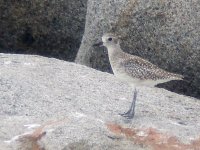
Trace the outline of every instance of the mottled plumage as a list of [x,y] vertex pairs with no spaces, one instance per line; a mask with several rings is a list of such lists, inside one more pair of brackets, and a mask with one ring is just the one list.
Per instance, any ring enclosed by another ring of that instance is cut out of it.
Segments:
[[103,45],[107,47],[110,63],[114,73],[117,77],[130,83],[131,84],[149,86],[155,86],[156,84],[166,82],[172,80],[181,80],[184,76],[168,72],[160,68],[146,60],[141,58],[137,56],[131,55],[122,51],[120,47],[119,40],[114,35],[110,34],[106,34],[102,37]]
[[130,55],[128,54],[123,54],[126,56],[124,60],[120,62],[120,65],[125,68],[125,70],[129,75],[130,73],[133,78],[137,78],[141,80],[152,80],[169,79],[182,79],[183,76],[181,75],[171,73],[166,71],[162,69],[161,69],[155,65],[139,57]]

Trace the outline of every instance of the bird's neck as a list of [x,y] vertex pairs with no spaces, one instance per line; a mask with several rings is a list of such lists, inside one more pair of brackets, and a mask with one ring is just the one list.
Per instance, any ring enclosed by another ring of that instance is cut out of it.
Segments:
[[115,56],[119,55],[124,52],[122,51],[119,44],[115,44],[117,45],[109,45],[107,46],[109,58],[111,58]]

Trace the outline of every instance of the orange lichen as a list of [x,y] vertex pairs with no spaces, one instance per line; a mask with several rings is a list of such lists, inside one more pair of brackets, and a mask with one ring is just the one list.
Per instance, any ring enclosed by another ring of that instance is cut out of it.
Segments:
[[154,150],[196,150],[200,150],[200,138],[192,141],[190,142],[192,143],[188,144],[183,143],[176,138],[178,137],[168,135],[164,133],[160,133],[157,129],[151,128],[144,129],[132,128],[123,128],[122,126],[115,124],[107,124],[108,129],[113,133],[117,134],[118,135],[125,135],[125,137],[132,141],[136,144],[143,145],[147,147],[151,147]]
[[66,121],[66,119],[62,119],[62,120],[55,121],[51,121],[47,122],[43,125],[37,128],[33,131],[33,133],[25,135],[19,138],[19,140],[21,143],[21,149],[32,150],[45,150],[45,148],[41,146],[38,142],[42,137],[46,135],[46,133],[47,132],[43,131],[45,127],[56,125],[62,123]]

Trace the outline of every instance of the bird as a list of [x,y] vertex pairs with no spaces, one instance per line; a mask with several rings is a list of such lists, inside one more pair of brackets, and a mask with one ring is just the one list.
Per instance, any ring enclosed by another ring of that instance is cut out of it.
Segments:
[[[154,87],[155,85],[173,80],[183,80],[183,76],[179,74],[171,73],[162,69],[148,61],[138,56],[129,54],[123,51],[120,46],[120,40],[115,34],[111,33],[105,33],[102,37],[102,41],[98,43],[96,43],[92,46],[104,46],[107,48],[109,60],[112,69],[115,76],[121,80],[126,82],[130,84],[132,87],[143,86]],[[135,89],[133,99],[130,107],[128,111],[124,113],[120,114],[122,116],[128,119],[133,119],[135,114],[135,104],[138,92],[136,88]]]

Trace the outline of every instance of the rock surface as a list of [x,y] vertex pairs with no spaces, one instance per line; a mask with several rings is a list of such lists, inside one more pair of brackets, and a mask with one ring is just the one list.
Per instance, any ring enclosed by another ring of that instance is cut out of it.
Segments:
[[55,0],[51,1],[41,0],[30,0],[28,1],[0,1],[0,51],[3,52],[17,53],[38,54],[45,56],[49,56],[67,60],[74,60],[81,41],[84,30],[87,5],[87,0]]
[[166,1],[160,0],[148,0],[150,1],[142,0],[130,0],[126,1],[122,0],[104,0],[100,1],[96,0],[89,0],[87,14],[85,32],[79,52],[76,58],[76,62],[104,71],[112,72],[106,55],[103,51],[91,46],[101,38],[102,34],[111,30],[116,34],[121,36],[122,41],[121,45],[124,51],[140,56],[148,60],[162,68],[171,72],[182,74],[187,78],[189,82],[188,84],[180,82],[170,86],[166,85],[170,89],[179,92],[195,96],[200,98],[200,43],[199,45],[200,37],[200,2],[197,0],[192,1],[182,0],[170,0]]
[[113,75],[95,70],[84,66],[58,60],[36,56],[0,54],[0,131],[0,148],[6,150],[43,150],[69,150],[73,149],[80,150],[107,150],[130,150],[134,149],[141,150],[189,150],[187,149],[199,150],[200,144],[200,102],[196,99],[176,94],[162,89],[154,88],[138,87],[139,93],[136,104],[136,114],[133,121],[129,121],[117,115],[127,110],[131,102],[132,96],[132,90],[127,84],[117,80]]

